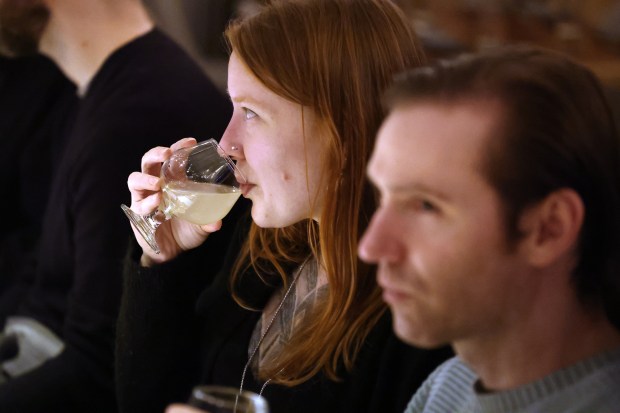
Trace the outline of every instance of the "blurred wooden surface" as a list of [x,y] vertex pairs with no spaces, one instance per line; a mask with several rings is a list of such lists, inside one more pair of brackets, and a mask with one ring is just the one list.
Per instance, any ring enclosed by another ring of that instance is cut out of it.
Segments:
[[620,88],[620,39],[612,37],[608,32],[603,32],[604,24],[616,24],[606,21],[607,13],[615,12],[620,18],[620,1],[614,0],[575,1],[567,0],[532,1],[504,0],[416,0],[399,2],[412,19],[415,27],[423,41],[430,58],[439,58],[463,51],[472,51],[509,44],[523,43],[531,44],[564,52],[593,70],[606,85]]

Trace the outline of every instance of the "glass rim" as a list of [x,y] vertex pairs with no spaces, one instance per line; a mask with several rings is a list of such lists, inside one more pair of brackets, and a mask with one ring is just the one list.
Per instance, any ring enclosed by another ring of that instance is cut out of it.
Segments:
[[201,146],[214,145],[217,149],[220,156],[224,159],[234,172],[235,176],[240,185],[247,182],[247,180],[243,174],[239,169],[234,161],[225,151],[222,146],[218,143],[216,139],[211,138],[206,140],[199,142],[195,145],[184,149],[192,150],[197,148]]
[[[239,392],[239,389],[233,387],[217,385],[200,385],[193,388],[192,395],[195,399],[209,403],[210,403],[218,407],[234,407],[236,403],[237,403],[243,399],[250,401],[257,405],[257,407],[267,407],[267,400],[262,396],[253,392],[245,390]],[[231,396],[231,400],[214,400],[218,397],[209,392],[224,394],[222,395]]]

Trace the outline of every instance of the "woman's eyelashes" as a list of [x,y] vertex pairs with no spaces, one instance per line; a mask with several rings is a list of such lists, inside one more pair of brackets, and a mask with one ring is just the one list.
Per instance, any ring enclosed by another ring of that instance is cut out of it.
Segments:
[[258,116],[255,112],[248,108],[244,107],[242,109],[244,114],[244,118],[247,120],[249,120]]

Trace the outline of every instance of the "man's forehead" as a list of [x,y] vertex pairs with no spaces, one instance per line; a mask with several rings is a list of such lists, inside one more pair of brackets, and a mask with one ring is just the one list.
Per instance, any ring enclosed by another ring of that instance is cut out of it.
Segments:
[[386,178],[392,180],[397,179],[399,174],[448,173],[459,173],[469,171],[479,171],[482,157],[488,143],[488,137],[494,131],[498,112],[493,107],[486,104],[466,103],[456,105],[431,102],[424,102],[398,106],[389,114],[379,132],[377,142],[369,166],[368,176],[372,179]]

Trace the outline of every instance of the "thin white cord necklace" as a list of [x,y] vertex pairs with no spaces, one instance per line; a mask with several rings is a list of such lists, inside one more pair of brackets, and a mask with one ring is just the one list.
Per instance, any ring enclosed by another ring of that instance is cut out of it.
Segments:
[[[308,256],[299,267],[292,281],[279,304],[268,324],[250,355],[246,364],[243,370],[239,390],[239,394],[242,394],[246,373],[248,368],[259,348],[272,326],[277,316],[284,304],[293,287],[296,283],[303,269],[311,256]],[[273,378],[269,378],[263,385],[260,390],[259,395],[261,395],[267,385]]]

